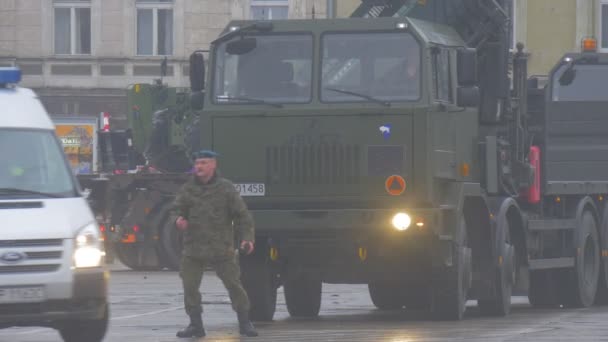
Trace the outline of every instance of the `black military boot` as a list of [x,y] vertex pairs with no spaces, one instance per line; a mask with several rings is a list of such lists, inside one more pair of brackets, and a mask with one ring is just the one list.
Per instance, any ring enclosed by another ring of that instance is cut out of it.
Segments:
[[185,328],[177,332],[176,336],[181,338],[202,337],[206,336],[206,334],[203,325],[202,318],[200,314],[196,315],[190,315],[190,324]]
[[258,334],[253,325],[249,319],[249,315],[248,312],[244,312],[240,313],[237,313],[239,325],[239,330],[241,335],[247,336],[250,337],[254,337],[258,336]]

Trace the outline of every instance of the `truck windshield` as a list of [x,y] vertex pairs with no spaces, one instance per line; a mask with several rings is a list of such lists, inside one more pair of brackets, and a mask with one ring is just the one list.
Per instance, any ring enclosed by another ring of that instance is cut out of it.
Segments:
[[230,41],[221,43],[216,50],[216,67],[214,73],[214,97],[215,103],[224,104],[306,103],[311,101],[311,89],[313,46],[313,39],[311,34],[286,34],[281,35],[247,35],[248,39],[255,38],[255,47],[246,53],[230,54],[231,50],[227,48],[228,44],[242,38],[236,38]]
[[411,34],[403,32],[379,32],[377,33],[340,33],[324,34],[322,44],[322,82],[321,101],[326,102],[353,102],[370,101],[371,98],[388,102],[417,100],[420,96],[421,66],[420,48],[418,43]]
[[7,197],[67,197],[76,195],[73,178],[67,165],[59,142],[55,137],[52,131],[11,129],[0,129],[0,179],[0,198]]
[[578,64],[573,66],[574,76],[571,83],[563,85],[558,81],[568,66],[564,65],[557,70],[553,78],[552,95],[553,101],[589,101],[608,102],[608,64]]

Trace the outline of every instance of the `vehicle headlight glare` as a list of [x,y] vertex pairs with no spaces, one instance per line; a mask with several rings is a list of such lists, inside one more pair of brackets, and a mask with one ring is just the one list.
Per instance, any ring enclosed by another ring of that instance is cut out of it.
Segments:
[[102,258],[102,252],[99,248],[91,247],[81,247],[76,250],[74,257],[75,261],[75,265],[77,268],[98,267],[100,266]]
[[91,223],[80,230],[75,237],[74,264],[76,268],[82,268],[97,267],[101,266],[102,260],[104,253],[101,246],[100,239],[100,231],[95,223]]
[[403,231],[409,228],[411,224],[411,218],[408,214],[404,213],[398,213],[393,217],[392,222],[394,228],[400,231]]

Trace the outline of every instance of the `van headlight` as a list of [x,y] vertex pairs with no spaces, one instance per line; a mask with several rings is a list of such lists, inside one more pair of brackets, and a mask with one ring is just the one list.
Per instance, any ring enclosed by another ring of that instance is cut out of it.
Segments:
[[102,260],[104,253],[101,246],[100,239],[100,231],[95,223],[91,223],[79,231],[75,238],[74,264],[76,268],[88,268],[101,266]]

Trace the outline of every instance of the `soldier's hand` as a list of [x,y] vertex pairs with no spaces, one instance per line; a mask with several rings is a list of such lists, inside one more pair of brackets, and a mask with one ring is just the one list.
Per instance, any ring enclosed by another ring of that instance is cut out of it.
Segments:
[[250,241],[242,241],[240,247],[240,249],[244,255],[250,255],[254,250],[254,242]]
[[188,227],[188,221],[184,218],[181,216],[179,216],[176,221],[175,223],[178,230],[186,230]]

